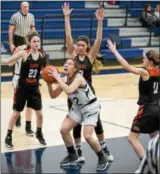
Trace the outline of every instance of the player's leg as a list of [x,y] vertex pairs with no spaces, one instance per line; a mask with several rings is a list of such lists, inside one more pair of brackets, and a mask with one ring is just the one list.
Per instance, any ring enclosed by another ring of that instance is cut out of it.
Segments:
[[42,102],[41,95],[39,89],[35,89],[35,90],[30,91],[28,95],[27,103],[27,107],[31,108],[35,110],[37,120],[36,121],[37,127],[36,134],[36,138],[39,140],[40,144],[46,145],[45,139],[44,139],[42,131],[43,120],[42,109]]
[[27,135],[32,136],[33,136],[34,132],[32,131],[31,124],[32,114],[33,110],[29,107],[26,107],[25,110],[25,117],[26,121],[25,130]]
[[[67,166],[69,165],[77,162],[78,160],[78,156],[75,148],[74,147],[74,143],[72,138],[70,132],[77,124],[77,121],[76,121],[71,118],[72,116],[71,117],[67,116],[66,117],[63,121],[62,125],[61,126],[60,132],[62,136],[64,142],[67,149],[68,155],[60,162],[62,163],[60,163],[63,168],[63,166]],[[73,116],[73,111],[72,114]]]
[[139,108],[137,115],[134,119],[133,122],[130,134],[129,135],[128,139],[133,148],[140,160],[141,160],[144,154],[144,149],[142,145],[139,141],[139,134],[141,133],[146,134],[150,134],[156,131],[157,130],[159,130],[158,125],[159,127],[158,122],[157,116],[158,114],[158,108],[154,108],[154,106],[146,105],[141,105]]
[[26,93],[24,89],[21,88],[23,87],[20,87],[16,89],[15,90],[14,96],[13,101],[14,99],[13,103],[14,101],[13,106],[13,111],[12,115],[9,120],[8,128],[7,133],[5,140],[5,144],[7,148],[11,148],[13,147],[12,140],[12,134],[15,123],[20,114],[21,111],[23,111],[25,105],[26,99]]
[[100,117],[100,114],[98,117],[97,126],[95,127],[95,131],[100,144],[103,150],[107,156],[109,162],[113,162],[114,159],[112,154],[110,152],[108,148],[105,140],[103,127],[102,124]]
[[[77,124],[77,126],[73,128],[73,133],[74,141],[76,148],[79,158],[79,160],[78,158],[79,162],[83,162],[81,163],[85,162],[85,159],[82,155],[81,139],[81,133],[82,125],[81,124]],[[68,107],[69,112],[72,107],[72,103],[70,99],[68,98],[67,102],[68,106]]]
[[97,155],[98,157],[97,170],[105,170],[108,166],[109,164],[106,156],[99,142],[93,137],[93,133],[98,120],[98,116],[100,111],[99,107],[95,105],[95,107],[91,108],[86,108],[86,111],[88,110],[88,112],[86,112],[84,110],[84,129],[83,131],[84,137],[90,146]]

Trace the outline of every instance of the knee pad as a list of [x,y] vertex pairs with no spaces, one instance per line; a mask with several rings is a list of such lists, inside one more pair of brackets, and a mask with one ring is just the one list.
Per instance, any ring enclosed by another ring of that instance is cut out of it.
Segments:
[[79,124],[73,129],[73,137],[76,138],[81,138],[81,132],[82,126],[83,125]]
[[95,130],[96,134],[98,134],[98,135],[103,133],[104,132],[102,124],[100,117],[100,115],[98,116],[97,127],[96,125]]

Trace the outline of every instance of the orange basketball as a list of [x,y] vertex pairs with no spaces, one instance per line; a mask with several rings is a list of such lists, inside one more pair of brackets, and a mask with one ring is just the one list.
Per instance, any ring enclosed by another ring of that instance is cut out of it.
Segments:
[[43,70],[42,72],[42,76],[43,80],[49,83],[57,83],[56,79],[54,77],[47,75],[49,74],[48,70],[52,68],[53,68],[57,69],[57,72],[59,72],[57,68],[51,65],[47,65]]

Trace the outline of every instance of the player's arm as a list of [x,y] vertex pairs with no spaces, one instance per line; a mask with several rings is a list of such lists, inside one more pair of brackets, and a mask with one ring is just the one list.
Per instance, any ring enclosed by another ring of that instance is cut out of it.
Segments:
[[23,50],[22,50],[18,52],[17,53],[12,55],[10,58],[0,59],[0,64],[2,65],[6,65],[11,66],[15,64],[17,60],[24,58],[26,56],[26,52]]
[[140,75],[140,77],[141,75],[143,80],[144,78],[144,80],[148,78],[149,76],[149,75],[148,71],[142,68],[137,68],[129,64],[119,53],[116,48],[115,42],[114,45],[111,40],[107,40],[107,44],[109,45],[107,45],[110,50],[115,56],[116,58],[123,67],[123,68],[129,72]]
[[62,92],[63,91],[58,84],[53,84],[55,85],[47,83],[49,93],[51,98],[53,98],[53,99],[59,96]]
[[51,69],[47,72],[49,72],[49,76],[50,76],[54,77],[57,81],[59,85],[67,95],[72,93],[75,92],[82,83],[82,78],[79,74],[79,77],[78,74],[70,85],[67,85],[65,82],[60,76],[56,70],[57,69],[52,68],[54,69]]
[[69,8],[69,3],[65,2],[63,6],[62,7],[63,12],[65,20],[65,31],[66,39],[67,51],[69,55],[72,55],[74,51],[74,46],[72,37],[71,32],[70,16],[70,15],[72,11],[73,10]]
[[103,8],[99,8],[99,10],[98,8],[95,14],[97,19],[97,24],[98,24],[97,28],[97,32],[96,39],[93,45],[93,46],[90,51],[88,55],[92,63],[93,63],[94,59],[95,59],[97,54],[99,51],[101,44],[102,39],[103,25],[104,14],[104,10]]

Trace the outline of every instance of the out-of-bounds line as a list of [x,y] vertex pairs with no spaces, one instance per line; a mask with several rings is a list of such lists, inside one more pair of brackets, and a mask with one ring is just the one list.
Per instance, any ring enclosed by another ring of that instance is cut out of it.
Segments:
[[[67,112],[66,110],[58,108],[55,106],[51,106],[49,107],[60,111]],[[65,104],[65,106],[66,106],[66,105]]]
[[[128,129],[130,129],[130,127],[125,126],[117,124],[110,122],[102,120],[103,123],[111,124],[112,125],[123,128]],[[62,109],[52,106],[49,107],[60,111],[66,112],[64,113],[69,112],[67,111],[63,109]]]
[[117,124],[110,122],[102,120],[100,120],[104,123],[111,124],[112,125],[123,128],[128,129],[130,129],[130,127],[125,126]]

